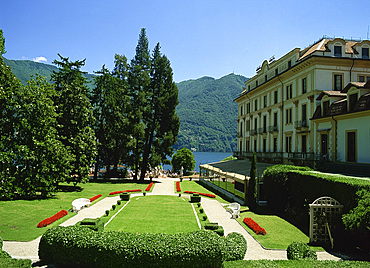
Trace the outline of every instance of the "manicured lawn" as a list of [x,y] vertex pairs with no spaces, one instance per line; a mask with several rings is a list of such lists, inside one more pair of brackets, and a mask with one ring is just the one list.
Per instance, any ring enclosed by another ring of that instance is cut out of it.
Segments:
[[301,260],[303,261],[295,260],[273,260],[275,261],[269,260],[242,260],[238,261],[228,261],[223,263],[225,268],[245,268],[249,267],[256,268],[264,268],[268,267],[275,268],[293,268],[297,267],[302,268],[314,268],[318,267],[322,268],[347,267],[345,268],[353,267],[353,268],[357,267],[362,268],[369,267],[369,262],[359,261],[315,261]]
[[71,204],[74,199],[81,198],[91,198],[98,194],[102,194],[102,197],[93,202],[93,204],[107,196],[110,192],[131,189],[140,189],[145,190],[149,182],[144,184],[112,182],[107,182],[81,184],[76,188],[68,187],[68,184],[63,184],[65,191],[56,193],[54,198],[27,201],[29,200],[4,201],[0,201],[0,213],[1,217],[0,226],[0,235],[4,240],[27,241],[33,240],[44,233],[48,229],[61,223],[76,214],[71,212],[66,216],[46,227],[40,228],[35,227],[40,221],[52,216],[56,213],[63,209],[68,210],[72,208]]
[[[187,191],[195,191],[197,192],[204,193],[215,194],[204,187],[199,184],[195,181],[193,181],[185,180],[180,183],[181,190],[182,192]],[[221,203],[230,203],[217,195],[216,196],[216,200],[220,202]],[[175,193],[176,191],[176,182],[174,186],[175,188]],[[201,198],[209,198],[207,197],[201,196],[203,197]]]
[[[297,228],[288,222],[281,218],[277,216],[273,215],[262,215],[256,214],[252,212],[247,211],[240,214],[241,217],[237,219],[246,230],[266,248],[271,249],[287,249],[288,245],[294,241],[301,241],[305,243],[309,243],[309,238],[302,232]],[[247,217],[251,218],[263,228],[266,230],[266,235],[256,235],[242,220]],[[319,247],[311,247],[315,250],[323,250],[323,248]]]
[[189,232],[199,230],[195,215],[189,200],[181,197],[165,196],[141,196],[132,198],[123,210],[105,227],[105,231],[112,230],[139,233],[166,233],[170,234],[182,232]]

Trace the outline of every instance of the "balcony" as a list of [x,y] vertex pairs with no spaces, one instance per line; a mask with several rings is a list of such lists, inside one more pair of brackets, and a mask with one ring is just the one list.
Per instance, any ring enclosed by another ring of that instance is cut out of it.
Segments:
[[288,153],[288,158],[292,160],[309,160],[313,161],[314,160],[318,160],[320,159],[320,155],[316,154],[312,152],[292,152]]
[[258,134],[268,133],[267,132],[267,127],[261,127],[263,128],[258,128]]
[[308,122],[307,120],[298,120],[300,121],[295,121],[294,127],[297,129],[304,129],[309,127]]
[[278,132],[279,130],[278,131],[278,126],[277,125],[273,125],[268,127],[268,131],[271,133]]
[[243,137],[243,133],[241,132],[237,132],[237,136],[238,138],[242,138]]
[[255,129],[251,129],[250,131],[250,135],[257,135],[257,130]]

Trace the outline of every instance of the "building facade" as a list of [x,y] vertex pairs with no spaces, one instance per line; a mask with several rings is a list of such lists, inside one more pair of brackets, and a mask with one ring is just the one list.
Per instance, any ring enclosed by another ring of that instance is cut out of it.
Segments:
[[[273,59],[267,60],[256,70],[257,74],[246,82],[242,92],[234,101],[238,103],[238,151],[234,152],[234,156],[241,158],[251,157],[252,152],[256,152],[259,161],[274,163],[288,163],[313,166],[316,161],[323,159],[329,161],[347,161],[341,146],[345,141],[341,135],[348,135],[342,133],[332,134],[329,129],[333,128],[328,117],[317,117],[318,108],[327,109],[325,99],[329,98],[331,104],[346,98],[349,92],[358,92],[357,99],[367,92],[366,82],[370,80],[370,61],[369,56],[370,40],[356,41],[337,38],[323,38],[303,50],[296,48],[277,60]],[[356,121],[362,128],[357,130],[358,135],[356,141],[359,145],[359,138],[364,139],[365,143],[370,144],[370,123],[368,115],[369,111],[365,109],[361,112],[347,113],[338,122],[338,128]],[[333,144],[328,136],[327,151],[323,151],[325,140],[325,129],[329,135],[337,135]],[[359,155],[362,149],[357,148],[356,162],[370,163],[369,159]],[[360,88],[346,87],[351,82],[361,82]],[[357,117],[354,121],[352,117]]]

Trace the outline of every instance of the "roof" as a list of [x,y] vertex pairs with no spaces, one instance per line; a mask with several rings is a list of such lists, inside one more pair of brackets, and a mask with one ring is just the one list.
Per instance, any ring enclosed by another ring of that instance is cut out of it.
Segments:
[[344,98],[348,95],[345,93],[343,93],[339,91],[322,91],[320,95],[318,96],[317,100],[320,100],[326,95],[330,97],[340,97]]
[[366,82],[351,82],[348,84],[347,85],[342,91],[343,93],[347,93],[349,89],[353,87],[360,88],[369,88],[370,90],[370,81]]

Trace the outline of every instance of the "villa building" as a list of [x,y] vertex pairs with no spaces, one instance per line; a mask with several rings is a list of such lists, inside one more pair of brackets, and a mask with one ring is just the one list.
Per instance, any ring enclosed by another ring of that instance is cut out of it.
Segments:
[[348,40],[337,38],[323,38],[303,50],[296,48],[277,60],[273,58],[263,62],[262,66],[257,68],[257,74],[246,82],[242,92],[234,101],[238,103],[238,134],[238,150],[233,154],[240,159],[251,157],[253,151],[257,153],[258,161],[273,163],[290,163],[300,165],[314,166],[321,161],[340,163],[370,164],[370,81],[370,61],[369,57],[370,41]]

